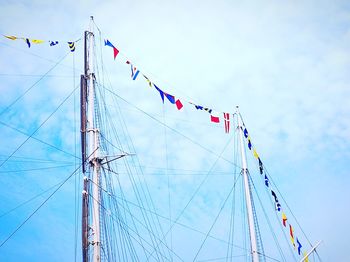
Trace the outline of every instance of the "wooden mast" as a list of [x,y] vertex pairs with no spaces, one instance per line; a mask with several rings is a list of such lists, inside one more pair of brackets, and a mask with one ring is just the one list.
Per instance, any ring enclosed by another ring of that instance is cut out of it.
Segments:
[[93,262],[97,262],[101,261],[100,218],[100,171],[101,159],[99,155],[99,132],[95,118],[95,79],[93,59],[94,51],[94,34],[92,29],[93,17],[91,17],[90,31],[85,31],[84,56],[84,74],[81,78],[81,134],[82,156],[82,168],[84,176],[84,180],[82,198],[82,254],[83,262],[89,262],[91,257]]

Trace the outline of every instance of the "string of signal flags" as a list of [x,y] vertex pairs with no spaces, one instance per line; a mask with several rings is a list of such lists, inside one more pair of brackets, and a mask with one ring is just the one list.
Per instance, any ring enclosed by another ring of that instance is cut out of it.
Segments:
[[256,150],[253,146],[251,140],[251,138],[246,127],[244,125],[242,128],[241,126],[245,139],[246,139],[248,148],[252,153],[255,159],[258,161],[259,171],[261,175],[264,175],[263,180],[264,178],[264,183],[267,189],[270,190],[275,206],[276,213],[277,212],[281,214],[281,220],[283,227],[287,229],[287,231],[289,227],[289,234],[291,243],[293,247],[298,253],[299,256],[303,256],[303,261],[308,262],[307,252],[302,253],[302,247],[303,247],[298,237],[295,237],[293,226],[289,223],[287,223],[288,219],[279,201],[278,197],[276,193],[271,187],[270,181],[264,169],[264,166],[261,160],[259,155]]
[[[44,44],[46,43],[50,45],[48,46],[54,46],[59,45],[60,42],[56,40],[47,40],[35,39],[24,37],[12,36],[2,35],[6,38],[14,41],[17,40],[22,40],[27,44],[28,48],[31,48],[32,44]],[[75,43],[80,40],[75,40],[77,41],[67,41],[68,46],[71,52],[74,52],[75,50]]]
[[[289,229],[290,240],[293,247],[297,252],[299,256],[304,256],[304,261],[308,262],[308,257],[306,257],[306,252],[302,253],[302,245],[298,237],[295,237],[293,226],[289,222],[287,227],[287,217],[280,203],[276,193],[271,187],[269,179],[267,175],[264,171],[264,166],[255,148],[253,147],[250,136],[245,126],[244,125],[243,134],[246,139],[248,148],[253,154],[254,158],[258,161],[260,175],[264,175],[264,183],[267,188],[271,190],[271,195],[275,204],[275,210],[281,213],[281,220],[284,227]],[[183,104],[180,99],[162,90],[145,75],[140,72],[141,71],[128,60],[127,59],[126,64],[130,65],[131,75],[131,80],[136,80],[141,73],[150,87],[154,87],[159,93],[164,104],[165,98],[172,104],[176,106],[179,111],[183,108]],[[190,101],[187,101],[187,103],[193,106],[198,110],[204,110],[210,114],[210,121],[214,123],[220,123],[221,118],[218,113],[218,112],[208,107],[201,106]],[[224,123],[225,133],[229,133],[230,129],[230,113],[222,112],[223,116]],[[105,46],[111,47],[113,50],[113,56],[115,60],[120,52],[107,38],[104,42]]]
[[[179,110],[182,110],[185,101],[197,110],[206,111],[210,116],[210,121],[217,124],[222,122],[223,119],[225,134],[230,132],[230,114],[232,117],[236,114],[232,114],[225,112],[219,112],[209,107],[196,104],[190,101],[186,101],[168,93],[159,88],[158,86],[145,75],[132,63],[128,60],[125,61],[130,67],[132,80],[136,80],[141,74],[149,86],[154,88],[158,91],[163,103],[165,102],[165,98]],[[254,157],[258,162],[260,175],[264,175],[264,184],[271,191],[271,195],[275,204],[275,210],[281,214],[281,220],[284,227],[289,229],[290,240],[292,245],[297,252],[304,257],[304,261],[308,262],[308,258],[305,251],[302,255],[302,245],[297,237],[294,236],[294,230],[291,224],[289,222],[287,228],[287,221],[288,219],[278,199],[276,192],[271,189],[271,185],[268,177],[264,170],[264,166],[256,150],[252,145],[251,138],[244,124],[243,125],[242,130],[247,143],[248,148],[252,153]],[[23,40],[29,48],[34,44],[41,44],[48,43],[51,47],[59,44],[59,41],[33,39],[24,37],[10,36],[2,35],[6,38],[12,40]],[[104,45],[113,49],[113,57],[116,58],[120,52],[108,39],[104,39]],[[67,41],[68,47],[71,52],[75,52],[75,43],[81,39],[74,41]]]
[[[127,59],[126,64],[130,65],[131,73],[131,79],[135,81],[141,74],[147,82],[150,87],[154,87],[159,93],[162,100],[163,104],[165,103],[165,98],[179,110],[181,110],[184,106],[184,100],[174,96],[164,91],[160,88],[144,74],[139,71],[141,70],[128,60]],[[187,103],[194,107],[195,109],[205,111],[210,114],[210,122],[218,124],[224,122],[224,127],[225,133],[230,133],[230,115],[234,115],[229,113],[223,112],[219,112],[209,107],[204,106],[188,101]],[[55,46],[61,43],[55,39],[55,41],[51,40],[47,41],[48,40],[34,39],[25,37],[21,37],[9,35],[2,35],[6,38],[13,41],[17,40],[21,40],[25,42],[30,49],[33,44],[42,44],[46,43],[50,46]],[[113,48],[113,56],[115,60],[120,52],[108,39],[104,40],[104,45]],[[67,41],[68,46],[71,52],[75,52],[75,43],[81,39],[74,41]]]
[[[219,112],[209,107],[204,106],[194,103],[190,101],[186,101],[164,91],[148,77],[140,71],[138,67],[137,67],[130,61],[126,59],[126,64],[130,65],[131,75],[131,80],[137,80],[141,75],[145,80],[149,86],[154,88],[158,91],[160,96],[163,103],[164,104],[166,100],[175,106],[176,106],[177,110],[182,110],[185,102],[193,107],[197,110],[205,111],[205,112],[209,113],[210,117],[210,121],[213,123],[218,124],[223,122],[224,126],[225,133],[229,134],[230,130],[230,115],[232,116],[234,115],[226,112]],[[108,39],[104,39],[104,45],[113,49],[113,56],[115,60],[120,52]]]

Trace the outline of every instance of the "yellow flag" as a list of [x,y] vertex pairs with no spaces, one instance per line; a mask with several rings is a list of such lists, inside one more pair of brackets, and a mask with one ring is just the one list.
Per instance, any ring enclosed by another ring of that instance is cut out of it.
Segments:
[[147,81],[149,86],[152,87],[152,83],[149,79],[149,78],[144,75],[143,75],[146,80]]
[[306,256],[307,254],[308,253],[304,252],[304,260],[302,261],[306,262],[310,261],[308,260],[308,256]]
[[292,236],[290,236],[290,239],[295,249],[295,244],[294,237]]
[[13,36],[4,36],[7,38],[11,40],[14,40],[19,39],[17,37]]
[[286,227],[286,224],[287,218],[284,212],[282,212],[282,218],[283,226]]
[[44,40],[41,40],[31,39],[31,42],[37,44],[45,43],[44,42]]
[[259,159],[259,156],[255,149],[254,148],[253,153],[254,157],[257,159]]

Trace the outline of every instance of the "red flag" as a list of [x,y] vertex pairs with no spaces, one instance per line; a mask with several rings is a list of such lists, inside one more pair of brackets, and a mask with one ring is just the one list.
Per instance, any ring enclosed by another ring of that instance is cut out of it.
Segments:
[[113,48],[114,55],[114,59],[115,59],[119,52],[119,50],[115,47],[114,46],[107,38],[104,42],[105,42],[105,46],[109,46]]
[[175,103],[177,107],[178,110],[181,110],[183,106],[183,105],[179,99],[177,99]]
[[294,236],[293,231],[294,231],[291,225],[289,225],[290,229],[290,238],[293,245],[295,248]]
[[114,55],[114,59],[115,59],[119,52],[119,50],[117,48],[113,47]]
[[230,122],[229,117],[230,116],[229,113],[223,113],[224,115],[224,121],[225,129],[225,133],[229,133],[230,126]]
[[221,122],[220,121],[219,117],[218,117],[211,115],[211,122],[217,123]]

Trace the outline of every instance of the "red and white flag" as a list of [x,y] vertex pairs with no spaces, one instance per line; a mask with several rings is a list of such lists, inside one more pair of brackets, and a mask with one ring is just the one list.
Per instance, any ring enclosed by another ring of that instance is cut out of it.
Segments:
[[221,122],[220,121],[219,117],[211,115],[211,122],[217,123]]
[[224,115],[224,121],[225,133],[229,133],[230,127],[230,120],[229,118],[230,114],[228,113],[223,113]]

